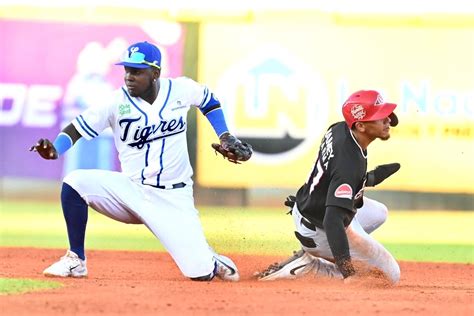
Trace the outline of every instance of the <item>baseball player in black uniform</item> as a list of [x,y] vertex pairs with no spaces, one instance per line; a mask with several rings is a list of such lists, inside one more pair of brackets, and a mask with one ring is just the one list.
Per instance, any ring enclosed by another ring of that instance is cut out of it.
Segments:
[[365,227],[379,227],[379,213],[387,210],[382,203],[363,197],[364,187],[378,184],[399,169],[399,164],[390,164],[381,166],[367,174],[367,148],[374,139],[388,140],[390,136],[390,127],[398,125],[398,118],[393,112],[397,104],[384,102],[377,91],[369,90],[361,90],[352,94],[343,105],[342,110],[345,121],[332,124],[323,136],[316,162],[306,183],[297,191],[296,198],[292,197],[284,204],[293,207],[291,211],[296,227],[295,235],[303,248],[286,261],[272,265],[258,276],[259,280],[270,280],[290,278],[296,278],[312,271],[317,275],[345,279],[357,274],[378,269],[393,284],[398,283],[400,276],[400,269],[392,255],[379,243],[369,235],[371,229],[365,229],[357,219],[356,213],[360,211]]

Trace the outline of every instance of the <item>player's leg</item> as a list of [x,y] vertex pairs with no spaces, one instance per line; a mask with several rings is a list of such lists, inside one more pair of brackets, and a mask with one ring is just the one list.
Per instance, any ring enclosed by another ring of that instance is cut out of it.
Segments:
[[224,280],[237,281],[240,277],[236,266],[230,259],[224,256],[216,254],[209,246],[203,232],[198,212],[194,207],[194,203],[192,186],[187,186],[183,188],[164,190],[151,187],[145,189],[148,193],[150,207],[139,210],[139,215],[145,224],[161,242],[172,257],[183,274],[184,275],[194,280],[206,281],[211,280],[215,275]]
[[[296,229],[295,234],[302,246],[302,250],[299,254],[298,258],[284,262],[278,265],[271,266],[258,278],[262,280],[272,280],[280,278],[292,278],[302,276],[312,271],[315,275],[320,276],[342,279],[342,276],[337,267],[333,262],[333,258],[331,250],[328,243],[325,231],[317,227],[312,226],[301,214],[295,204],[292,213]],[[351,224],[346,231],[348,238],[351,257],[359,269],[376,269],[382,272],[389,281],[394,284],[399,281],[400,273],[399,266],[391,254],[379,243],[367,234],[358,222],[355,217]],[[301,268],[301,272],[295,275],[291,273],[296,268],[304,265],[306,268]]]
[[302,215],[295,204],[292,210],[292,215],[295,226],[295,235],[300,242],[302,249],[296,252],[289,258],[279,263],[275,263],[271,265],[264,271],[258,274],[258,279],[262,281],[269,281],[279,279],[293,279],[305,276],[310,272],[316,275],[333,278],[342,279],[342,275],[339,271],[335,264],[323,258],[333,257],[324,231],[311,225]]
[[[393,284],[398,283],[400,276],[400,270],[398,264],[391,254],[377,241],[368,234],[361,226],[356,218],[354,218],[346,231],[349,244],[350,254],[353,262],[356,267],[357,273],[361,275],[374,271],[381,272],[388,281]],[[313,232],[301,229],[302,224],[297,228],[302,233],[304,233],[306,238],[313,240],[317,247],[310,247],[303,245],[303,249],[315,257],[329,259],[325,261],[325,269],[321,271],[321,269],[313,269],[316,275],[329,277],[342,278],[342,276],[338,270],[337,266],[333,263],[333,257],[327,239],[325,231],[316,227]]]
[[[86,258],[84,248],[85,234],[88,217],[88,207],[89,205],[100,212],[114,219],[127,223],[141,223],[138,219],[131,214],[127,209],[129,204],[133,204],[140,192],[136,189],[136,185],[130,181],[130,179],[120,173],[101,170],[75,170],[64,179],[61,194],[61,202],[64,216],[66,223],[69,242],[70,247],[66,254],[59,261],[47,268],[44,272],[45,276],[80,277],[87,276]],[[127,196],[133,200],[127,202]]]
[[[400,270],[398,264],[391,254],[377,241],[368,234],[359,223],[357,218],[354,218],[346,230],[349,245],[350,253],[352,260],[356,266],[357,273],[365,273],[374,270],[381,272],[387,280],[394,284],[398,283],[400,276]],[[313,240],[317,247],[310,247],[303,245],[303,249],[312,255],[330,260],[326,262],[326,270],[338,270],[335,264],[332,263],[333,259],[332,253],[328,243],[325,231],[316,227],[312,230],[304,226],[304,220],[301,224],[297,226],[297,230],[307,238]],[[328,273],[320,273],[320,270],[312,270],[318,275],[328,276]],[[337,278],[343,278],[339,272],[334,274]]]
[[355,216],[362,227],[369,235],[371,233],[383,224],[386,220],[388,216],[388,209],[384,204],[370,198],[364,197],[363,200],[364,202],[362,207],[358,209]]
[[98,212],[117,221],[129,224],[142,224],[141,220],[132,210],[143,207],[147,199],[142,189],[143,185],[135,183],[128,177],[122,173],[118,172],[103,170],[78,170],[73,172],[64,179],[64,183],[72,187],[86,204]]
[[384,248],[383,245],[366,233],[355,217],[346,231],[349,242],[350,253],[352,259],[356,265],[356,269],[362,274],[376,270],[377,272],[381,272],[388,281],[392,284],[398,283],[400,279],[400,269],[397,262],[387,249]]

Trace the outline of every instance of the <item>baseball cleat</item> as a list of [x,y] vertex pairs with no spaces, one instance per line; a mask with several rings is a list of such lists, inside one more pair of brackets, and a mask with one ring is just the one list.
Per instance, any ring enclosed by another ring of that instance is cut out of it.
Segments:
[[314,261],[312,269],[312,271],[316,277],[321,277],[337,279],[343,279],[343,277],[341,273],[335,264],[325,259],[317,257],[314,257]]
[[239,281],[240,276],[237,267],[230,258],[229,258],[225,256],[216,254],[214,257],[216,266],[215,275],[219,278],[225,281]]
[[87,277],[88,272],[86,265],[86,260],[83,260],[78,257],[77,254],[69,250],[68,250],[64,256],[61,259],[50,266],[43,271],[43,274],[48,277],[72,277],[76,278]]
[[308,273],[314,266],[315,258],[310,255],[303,250],[295,251],[292,257],[280,263],[275,263],[271,265],[265,270],[257,275],[258,281],[270,281],[278,279],[295,279],[304,275]]

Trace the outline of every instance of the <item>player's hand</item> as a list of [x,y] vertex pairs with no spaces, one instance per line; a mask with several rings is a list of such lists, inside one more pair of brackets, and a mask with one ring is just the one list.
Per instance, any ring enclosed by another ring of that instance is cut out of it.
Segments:
[[47,139],[39,139],[37,143],[28,150],[36,152],[43,158],[49,160],[54,160],[58,158],[58,154],[55,148],[51,142]]

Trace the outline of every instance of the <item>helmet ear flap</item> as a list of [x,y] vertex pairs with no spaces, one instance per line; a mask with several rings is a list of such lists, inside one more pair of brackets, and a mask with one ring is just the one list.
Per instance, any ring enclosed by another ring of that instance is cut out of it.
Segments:
[[390,121],[390,126],[394,127],[398,125],[399,121],[397,115],[393,112],[389,115]]

